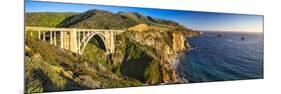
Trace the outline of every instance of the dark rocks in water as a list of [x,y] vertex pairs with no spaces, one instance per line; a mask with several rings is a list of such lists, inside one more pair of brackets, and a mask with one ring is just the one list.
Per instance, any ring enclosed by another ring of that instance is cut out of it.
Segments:
[[221,37],[223,35],[221,34],[217,34],[218,37]]
[[246,38],[242,37],[241,36],[241,40],[244,40]]

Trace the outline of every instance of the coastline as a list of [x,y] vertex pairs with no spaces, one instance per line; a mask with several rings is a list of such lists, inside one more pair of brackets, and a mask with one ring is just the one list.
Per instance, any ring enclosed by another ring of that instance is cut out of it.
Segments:
[[183,71],[186,65],[182,62],[180,62],[180,58],[184,55],[185,55],[185,53],[189,51],[195,49],[189,44],[188,39],[189,38],[191,38],[198,37],[204,34],[203,32],[196,31],[198,32],[198,35],[190,37],[186,37],[185,40],[185,50],[179,52],[172,61],[173,65],[175,68],[177,76],[177,80],[179,80],[176,82],[183,83],[189,83],[190,81],[184,78],[185,76],[184,72]]
[[188,83],[190,82],[186,79],[184,77],[185,73],[184,75],[183,70],[184,66],[183,68],[184,65],[178,60],[180,60],[180,56],[181,58],[184,54],[184,52],[179,54],[178,54],[174,60],[173,59],[173,64],[175,68],[177,76],[177,80],[179,80],[176,82],[181,83]]
[[172,62],[174,67],[175,67],[176,72],[177,76],[177,80],[179,80],[176,82],[181,83],[189,83],[189,80],[188,80],[184,78],[185,74],[183,73],[183,69],[185,65],[181,62],[180,63],[180,58],[184,55],[185,55],[186,52],[194,49],[193,48],[193,47],[190,46],[187,40],[186,41],[185,45],[187,46],[185,50],[180,52],[181,53],[177,54],[173,60],[173,62]]

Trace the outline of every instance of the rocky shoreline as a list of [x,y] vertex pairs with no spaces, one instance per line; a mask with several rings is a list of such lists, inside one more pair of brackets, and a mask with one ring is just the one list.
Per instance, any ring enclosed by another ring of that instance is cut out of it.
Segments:
[[176,71],[178,78],[178,83],[189,83],[189,81],[182,76],[184,76],[183,69],[181,62],[179,62],[179,58],[185,53],[180,53],[182,54],[177,55],[177,57],[175,58],[173,63],[176,69]]
[[180,63],[180,59],[184,54],[185,56],[185,52],[192,50],[193,50],[193,48],[189,43],[187,40],[188,38],[197,37],[203,34],[203,32],[196,31],[200,33],[199,34],[194,36],[186,37],[186,42],[185,44],[186,48],[183,52],[182,50],[179,54],[177,54],[173,60],[173,64],[176,70],[177,78],[178,78],[176,82],[177,83],[189,83],[189,81],[183,77],[186,75],[184,74],[183,71],[186,65],[181,62]]

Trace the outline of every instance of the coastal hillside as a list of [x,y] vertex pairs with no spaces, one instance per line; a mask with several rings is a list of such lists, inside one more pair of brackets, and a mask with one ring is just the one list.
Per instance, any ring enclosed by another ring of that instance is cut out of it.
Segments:
[[55,27],[60,23],[67,18],[76,14],[78,13],[67,12],[61,13],[45,12],[33,12],[31,13],[26,13],[25,16],[25,25],[28,26],[34,26],[51,27]]
[[[191,48],[186,38],[194,37],[200,35],[200,33],[187,28],[175,22],[142,15],[138,13],[127,13],[123,12],[113,13],[102,10],[90,10],[85,12],[69,15],[62,20],[56,21],[51,21],[57,24],[52,27],[65,28],[101,29],[120,29],[126,31],[116,35],[115,46],[115,52],[108,55],[101,45],[100,46],[101,41],[100,37],[94,36],[87,45],[82,56],[63,49],[58,48],[36,39],[36,38],[28,35],[25,48],[26,52],[26,71],[28,74],[25,79],[31,83],[36,83],[37,86],[26,84],[28,92],[56,91],[63,90],[78,90],[83,89],[106,88],[116,87],[139,86],[147,84],[152,85],[178,83],[186,83],[187,81],[180,76],[175,62],[178,56]],[[26,23],[35,23],[36,20],[26,20]],[[27,19],[31,19],[32,16],[27,16]],[[43,26],[41,25],[31,25],[34,26]],[[28,15],[34,14],[33,12]]]
[[155,25],[161,27],[162,25],[162,27],[181,26],[177,23],[172,21],[160,19],[149,16],[145,16],[140,14],[136,12],[120,12],[116,14],[121,15],[135,20],[136,22],[150,25]]
[[149,16],[145,16],[138,13],[132,12],[120,12],[115,14],[108,11],[100,10],[96,10],[92,9],[94,10],[89,10],[85,12],[78,15],[74,15],[66,19],[57,26],[58,27],[78,28],[97,29],[125,29],[141,24],[146,24],[150,26],[156,26],[160,28],[179,29],[187,29],[177,23],[172,21],[155,18]]
[[124,29],[138,24],[136,21],[127,17],[112,13],[107,11],[99,10],[90,10],[88,11],[87,11],[78,15],[75,15],[65,19],[65,20],[58,25],[58,27],[76,28],[93,29]]
[[122,76],[114,74],[103,65],[100,63],[95,62],[66,50],[53,46],[46,42],[30,37],[28,37],[26,41],[25,50],[25,69],[26,93],[50,92],[65,90],[82,90],[87,89],[108,88],[119,87],[138,86],[142,84],[137,80]]

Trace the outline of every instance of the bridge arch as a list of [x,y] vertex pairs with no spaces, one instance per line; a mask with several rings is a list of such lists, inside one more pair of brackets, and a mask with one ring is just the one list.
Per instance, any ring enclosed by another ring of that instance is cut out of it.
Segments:
[[106,52],[108,53],[109,51],[109,49],[107,45],[106,46],[106,42],[105,35],[103,33],[97,32],[95,32],[82,39],[81,43],[79,44],[80,46],[79,53],[82,54],[83,54],[84,51],[86,47],[90,41],[92,39],[96,36],[100,38],[104,46]]

